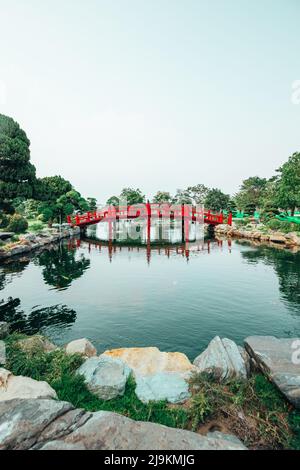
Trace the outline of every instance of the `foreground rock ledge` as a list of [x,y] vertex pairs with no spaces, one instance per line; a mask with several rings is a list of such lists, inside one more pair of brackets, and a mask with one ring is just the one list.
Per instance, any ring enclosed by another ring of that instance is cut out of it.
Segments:
[[300,408],[300,343],[299,339],[280,339],[270,336],[252,336],[245,339],[245,347],[248,353],[253,359],[256,365],[262,372],[268,376],[283,394],[295,407]]
[[195,433],[146,422],[137,422],[116,413],[102,411],[91,413],[75,408],[69,403],[50,400],[11,400],[0,403],[0,450],[199,450],[246,450],[245,446],[235,437],[221,433],[204,436]]

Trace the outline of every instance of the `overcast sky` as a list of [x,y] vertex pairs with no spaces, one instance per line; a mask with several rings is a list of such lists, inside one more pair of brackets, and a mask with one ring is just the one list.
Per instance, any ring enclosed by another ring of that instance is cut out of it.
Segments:
[[0,0],[0,112],[9,115],[19,122],[30,138],[32,158],[39,176],[60,174],[71,181],[84,196],[95,196],[101,203],[126,186],[140,187],[149,197],[158,190],[174,191],[200,182],[232,194],[237,190],[242,179],[252,175],[270,177],[276,168],[295,151],[300,150],[300,106],[291,101],[293,83],[300,78],[300,0]]

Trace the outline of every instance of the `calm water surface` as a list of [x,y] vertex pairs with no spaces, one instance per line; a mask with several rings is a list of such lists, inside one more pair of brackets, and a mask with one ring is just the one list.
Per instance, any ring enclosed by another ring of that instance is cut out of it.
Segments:
[[190,251],[186,252],[181,244],[167,244],[163,247],[131,246],[115,246],[105,243],[83,241],[66,242],[47,251],[0,265],[0,302],[0,320],[10,321],[13,328],[32,333],[42,330],[56,342],[60,344],[82,337],[91,339],[100,352],[115,347],[154,346],[166,351],[182,351],[192,359],[200,352],[215,335],[226,336],[240,343],[248,335],[300,336],[300,254],[267,247],[255,247],[237,242],[228,243],[212,240],[190,245]]

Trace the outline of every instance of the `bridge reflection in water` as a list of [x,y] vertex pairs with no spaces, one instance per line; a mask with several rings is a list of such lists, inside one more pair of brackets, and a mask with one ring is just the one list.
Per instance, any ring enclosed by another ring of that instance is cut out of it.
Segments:
[[96,250],[100,252],[107,251],[110,262],[116,254],[123,251],[134,252],[145,252],[145,257],[149,265],[153,253],[169,257],[174,254],[184,256],[188,262],[191,252],[207,252],[208,254],[214,249],[221,249],[225,246],[231,252],[231,241],[212,238],[205,239],[204,234],[203,225],[192,222],[186,223],[183,228],[180,223],[165,224],[162,220],[150,225],[146,223],[131,221],[119,221],[108,224],[98,224],[88,228],[85,235],[82,239],[73,240],[69,241],[69,249],[75,249],[81,247],[87,247],[89,251]]

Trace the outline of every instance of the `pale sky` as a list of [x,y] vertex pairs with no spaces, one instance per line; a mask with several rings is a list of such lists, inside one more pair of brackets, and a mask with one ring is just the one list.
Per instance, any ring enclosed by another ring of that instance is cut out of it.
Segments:
[[219,188],[231,194],[237,190],[241,180],[254,175],[267,177],[295,151],[300,151],[300,106],[291,101],[293,83],[300,78],[300,0],[0,0],[0,112],[14,118],[23,127],[31,141],[31,155],[39,176],[60,174],[71,182],[84,196],[95,196],[101,203],[126,186],[140,187],[149,197],[159,189],[174,193],[177,189],[200,183]]

